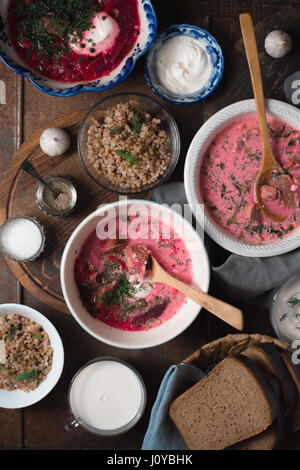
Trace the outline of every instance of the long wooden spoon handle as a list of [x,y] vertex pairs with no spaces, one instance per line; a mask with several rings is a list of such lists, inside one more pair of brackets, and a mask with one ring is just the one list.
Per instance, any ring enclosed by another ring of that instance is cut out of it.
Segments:
[[157,282],[165,283],[174,288],[188,297],[216,316],[240,331],[243,330],[243,315],[242,311],[235,307],[225,302],[215,298],[199,290],[194,288],[179,280],[171,276],[166,273],[164,273],[162,280],[156,279]]
[[250,73],[253,90],[255,99],[259,122],[260,131],[263,145],[265,148],[269,147],[268,131],[263,90],[260,65],[253,24],[251,16],[247,13],[240,14],[240,24]]

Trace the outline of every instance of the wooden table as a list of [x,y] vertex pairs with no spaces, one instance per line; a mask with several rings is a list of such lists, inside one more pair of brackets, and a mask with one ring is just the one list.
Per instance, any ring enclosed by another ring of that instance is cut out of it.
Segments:
[[[196,321],[180,336],[161,346],[147,350],[133,351],[114,348],[97,341],[85,332],[70,315],[51,309],[23,290],[23,302],[45,314],[57,328],[63,340],[65,351],[65,365],[61,379],[49,395],[40,402],[22,410],[10,410],[0,409],[0,449],[102,449],[111,450],[140,449],[149,420],[150,413],[161,380],[171,364],[179,362],[205,343],[235,331],[203,310]],[[86,362],[99,355],[118,356],[135,366],[144,378],[148,393],[148,404],[143,418],[132,430],[121,436],[113,438],[98,437],[79,429],[68,433],[63,426],[68,420],[67,393],[68,385],[74,373]],[[182,151],[179,164],[172,178],[181,181],[185,155],[192,137],[204,121],[214,112],[230,102],[252,97],[250,82],[239,82],[233,95],[228,94],[232,73],[232,48],[240,36],[238,17],[241,10],[252,13],[254,24],[281,10],[282,0],[265,0],[261,2],[230,0],[171,0],[153,0],[157,14],[159,30],[171,24],[184,22],[198,25],[208,30],[216,37],[224,51],[225,61],[225,74],[219,89],[207,101],[190,107],[168,106],[179,126],[182,142]],[[41,93],[30,83],[0,64],[0,172],[3,173],[15,150],[38,129],[53,119],[74,111],[87,109],[105,95],[117,91],[138,91],[152,95],[143,76],[143,60],[139,60],[131,75],[116,89],[101,93],[84,93],[71,98],[57,98]],[[245,332],[254,332],[274,335],[266,311],[241,305],[246,313]],[[17,302],[16,281],[1,256],[0,261],[0,303]],[[283,100],[283,73],[279,79],[276,87],[267,86],[266,96]],[[212,263],[220,262],[226,253],[214,245]],[[300,435],[292,437],[284,447],[288,449],[299,448]],[[300,6],[300,0],[285,0],[285,9]],[[2,80],[7,93],[3,93]],[[248,68],[244,65],[246,78]],[[219,294],[213,285],[212,291]]]

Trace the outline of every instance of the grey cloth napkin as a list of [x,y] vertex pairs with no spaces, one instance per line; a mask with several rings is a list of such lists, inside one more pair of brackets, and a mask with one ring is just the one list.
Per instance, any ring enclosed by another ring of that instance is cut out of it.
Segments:
[[[246,257],[230,253],[217,245],[209,236],[205,234],[204,242],[209,255],[212,268],[212,276],[215,282],[223,293],[225,297],[233,297],[251,304],[254,303],[263,307],[267,307],[274,292],[274,290],[296,274],[300,273],[300,249],[278,256],[263,258],[258,258]],[[187,201],[184,188],[184,184],[180,182],[172,182],[157,188],[152,191],[154,201],[171,205],[175,203],[182,205],[187,204]]]

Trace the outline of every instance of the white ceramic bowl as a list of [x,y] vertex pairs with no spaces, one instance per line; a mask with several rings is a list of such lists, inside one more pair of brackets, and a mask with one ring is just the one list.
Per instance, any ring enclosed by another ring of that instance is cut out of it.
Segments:
[[[257,245],[242,242],[220,227],[213,219],[205,209],[201,193],[200,180],[200,170],[205,153],[210,144],[217,135],[234,122],[244,118],[256,116],[256,108],[254,99],[249,99],[235,103],[224,108],[209,118],[196,134],[193,139],[189,148],[185,164],[184,175],[185,188],[187,199],[196,218],[208,235],[217,243],[228,251],[244,256],[255,257],[265,257],[279,255],[294,250],[300,246],[300,228],[296,229],[291,235],[276,242],[268,243]],[[266,100],[266,105],[267,115],[273,118],[286,122],[292,126],[300,129],[300,111],[291,105],[277,100]]]
[[6,390],[0,389],[0,407],[12,409],[23,408],[32,405],[45,397],[54,387],[57,383],[62,373],[64,362],[64,351],[61,339],[56,329],[48,319],[40,313],[32,308],[24,305],[9,303],[0,305],[0,315],[4,315],[10,313],[15,313],[19,315],[30,319],[41,325],[49,336],[50,342],[53,349],[53,360],[52,367],[44,381],[34,390],[27,393],[21,390],[8,391]]
[[200,310],[199,306],[189,299],[173,317],[159,326],[143,331],[125,331],[110,326],[92,317],[84,306],[80,298],[74,275],[74,266],[75,260],[83,244],[89,235],[95,230],[98,223],[105,218],[109,220],[115,211],[116,217],[122,210],[134,211],[140,208],[148,211],[149,214],[161,217],[164,222],[172,217],[170,225],[178,236],[183,238],[190,253],[193,267],[193,286],[201,288],[204,292],[208,292],[210,277],[210,269],[207,254],[201,239],[187,220],[171,209],[153,202],[141,200],[121,200],[101,207],[83,220],[73,233],[66,244],[61,263],[61,285],[65,301],[71,313],[84,330],[99,340],[110,345],[122,348],[135,349],[151,347],[167,342],[181,333],[193,322]]

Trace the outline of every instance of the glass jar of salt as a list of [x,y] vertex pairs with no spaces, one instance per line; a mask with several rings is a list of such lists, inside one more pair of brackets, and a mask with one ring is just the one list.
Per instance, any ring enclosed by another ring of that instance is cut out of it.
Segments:
[[0,228],[0,249],[4,255],[17,262],[27,262],[36,259],[43,251],[45,243],[45,236],[43,227],[40,224],[35,218],[26,216],[17,216],[7,220]]

